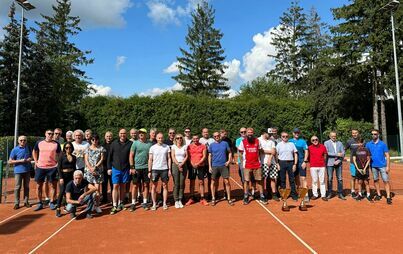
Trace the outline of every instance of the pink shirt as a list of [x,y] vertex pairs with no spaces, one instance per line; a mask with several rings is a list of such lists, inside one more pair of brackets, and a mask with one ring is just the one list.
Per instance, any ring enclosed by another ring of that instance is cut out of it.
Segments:
[[41,168],[42,169],[49,169],[57,167],[58,163],[56,159],[57,154],[61,153],[61,148],[59,143],[53,140],[49,142],[43,140],[36,143],[34,149],[38,154],[39,152],[37,167]]

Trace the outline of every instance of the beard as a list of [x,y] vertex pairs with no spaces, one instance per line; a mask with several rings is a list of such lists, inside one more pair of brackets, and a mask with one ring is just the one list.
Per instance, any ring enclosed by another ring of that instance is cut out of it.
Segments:
[[249,143],[253,143],[254,139],[254,137],[252,136],[247,136],[247,139]]

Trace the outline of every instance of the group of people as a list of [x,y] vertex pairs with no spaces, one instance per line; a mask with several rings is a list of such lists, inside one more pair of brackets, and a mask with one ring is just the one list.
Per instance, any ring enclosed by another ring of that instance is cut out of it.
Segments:
[[[357,200],[365,199],[378,201],[382,198],[380,190],[379,179],[380,174],[385,186],[387,204],[392,204],[389,181],[390,163],[388,148],[379,138],[379,130],[371,130],[372,140],[365,143],[356,129],[351,131],[352,136],[345,145],[338,141],[336,132],[331,132],[328,140],[321,144],[317,136],[310,137],[310,145],[302,138],[301,131],[296,127],[292,132],[292,139],[287,132],[282,132],[278,137],[277,128],[270,128],[261,131],[260,137],[256,137],[254,129],[243,127],[234,143],[228,136],[228,132],[224,129],[214,132],[211,138],[207,128],[203,128],[200,135],[191,133],[191,129],[187,127],[181,135],[172,128],[168,130],[168,138],[154,128],[148,132],[145,128],[129,130],[130,140],[125,129],[120,129],[118,136],[114,141],[112,132],[106,131],[102,145],[98,135],[89,130],[67,131],[64,141],[61,128],[46,131],[44,139],[37,142],[32,151],[27,145],[27,136],[18,137],[18,145],[11,151],[9,164],[14,165],[15,183],[15,209],[20,208],[20,191],[23,183],[24,191],[24,206],[29,207],[29,183],[32,171],[36,180],[38,202],[34,210],[41,210],[47,205],[56,212],[57,217],[62,216],[61,206],[65,204],[64,210],[72,217],[76,216],[77,207],[86,204],[85,210],[81,213],[91,219],[93,212],[102,213],[101,204],[108,203],[108,185],[111,191],[112,201],[111,215],[128,208],[131,212],[135,211],[137,202],[145,210],[155,210],[161,206],[164,210],[168,209],[168,181],[171,176],[174,182],[173,193],[176,208],[182,208],[198,202],[205,206],[215,206],[218,200],[217,194],[219,178],[223,177],[224,197],[229,206],[233,206],[235,202],[231,199],[230,164],[236,161],[244,190],[243,204],[247,205],[252,197],[263,204],[267,204],[269,198],[280,201],[279,189],[286,189],[286,179],[287,175],[292,199],[298,200],[298,188],[308,188],[306,176],[308,167],[312,178],[312,201],[319,198],[318,187],[320,191],[320,196],[325,202],[332,197],[332,191],[334,172],[337,179],[337,196],[344,201],[342,166],[346,150],[350,149],[351,196]],[[376,193],[372,198],[369,186],[370,171],[371,171],[376,189]],[[184,202],[185,181],[187,177],[189,181],[190,197]],[[197,178],[198,196],[194,195]],[[327,189],[325,183],[325,171],[327,175]],[[158,192],[159,182],[161,182],[160,196]],[[308,203],[309,199],[308,193],[304,198]],[[46,197],[43,201],[43,191]],[[207,179],[207,191],[205,184]]]

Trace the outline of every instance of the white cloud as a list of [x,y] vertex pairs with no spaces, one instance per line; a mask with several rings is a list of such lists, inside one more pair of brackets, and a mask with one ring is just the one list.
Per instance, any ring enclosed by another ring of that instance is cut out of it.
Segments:
[[241,81],[240,76],[240,69],[241,63],[239,60],[235,59],[234,59],[230,62],[226,62],[224,63],[227,67],[223,76],[228,79],[227,84],[231,86],[232,87],[238,85],[239,85],[240,81]]
[[[126,22],[123,16],[129,8],[133,6],[133,0],[82,0],[71,0],[71,4],[72,8],[71,15],[81,17],[82,27],[120,27],[125,26]],[[40,20],[40,14],[49,15],[53,14],[52,6],[57,1],[53,0],[30,0],[30,2],[37,8],[27,13],[28,18],[36,20]],[[6,17],[10,6],[13,0],[0,0],[0,17]],[[19,6],[17,10],[19,15]]]
[[202,0],[187,0],[187,4],[184,6],[177,6],[176,9],[173,5],[174,1],[166,0],[151,0],[146,3],[149,9],[148,16],[154,24],[163,26],[171,24],[180,25],[181,23],[180,18],[184,17],[189,16],[192,12]]
[[177,91],[183,90],[182,89],[182,85],[178,84],[180,83],[175,83],[173,86],[165,88],[155,88],[149,89],[146,91],[139,94],[141,96],[149,96],[153,97],[158,96],[166,92]]
[[112,88],[107,86],[92,84],[91,83],[90,88],[91,88],[95,90],[95,91],[90,93],[90,96],[94,97],[95,96],[101,95],[102,96],[108,96],[112,95]]
[[240,77],[245,81],[250,81],[256,78],[256,77],[264,75],[275,67],[275,63],[274,58],[267,56],[270,55],[275,55],[276,53],[275,48],[272,44],[272,31],[276,28],[271,28],[263,33],[264,34],[259,33],[253,36],[253,41],[255,44],[253,48],[243,56],[243,70],[240,74]]
[[228,98],[232,98],[238,95],[240,93],[236,90],[234,89],[230,89],[227,91],[223,93],[226,95],[228,95]]
[[174,62],[169,66],[165,69],[164,68],[163,72],[168,74],[172,73],[176,73],[179,72],[179,67],[178,69],[179,61],[176,61]]
[[115,66],[117,70],[120,70],[121,65],[122,65],[126,62],[127,58],[126,56],[119,56],[116,58],[116,62]]

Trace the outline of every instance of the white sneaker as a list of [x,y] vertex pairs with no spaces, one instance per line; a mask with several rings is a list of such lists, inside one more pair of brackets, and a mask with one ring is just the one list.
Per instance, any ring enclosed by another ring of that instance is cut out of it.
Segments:
[[158,207],[154,204],[151,208],[152,211],[155,211],[157,208]]
[[163,206],[163,210],[168,210],[168,207],[165,203]]
[[184,206],[181,201],[178,201],[179,207],[180,208],[184,208]]
[[176,201],[175,203],[175,207],[176,209],[180,208],[179,201]]
[[97,207],[96,205],[95,210],[97,214],[101,214],[102,213],[102,209],[98,206]]

